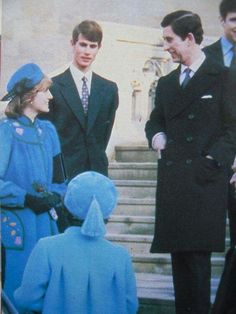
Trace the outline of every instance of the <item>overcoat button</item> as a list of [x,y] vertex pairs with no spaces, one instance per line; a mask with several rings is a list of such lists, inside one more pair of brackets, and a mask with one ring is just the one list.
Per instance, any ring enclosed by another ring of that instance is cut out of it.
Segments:
[[186,159],[186,164],[188,164],[188,165],[192,163],[192,159]]
[[195,118],[195,115],[192,113],[191,112],[188,116],[188,119],[191,120]]
[[171,161],[167,161],[166,164],[168,166],[170,166],[174,163]]
[[190,143],[191,142],[193,141],[193,137],[192,136],[188,136],[186,139],[186,141]]

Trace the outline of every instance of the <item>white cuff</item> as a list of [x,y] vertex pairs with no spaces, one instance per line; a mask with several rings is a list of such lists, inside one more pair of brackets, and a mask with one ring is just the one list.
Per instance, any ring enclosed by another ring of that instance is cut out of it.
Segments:
[[152,141],[152,148],[157,151],[159,150],[163,150],[165,148],[166,144],[166,134],[163,132],[159,132],[153,136]]

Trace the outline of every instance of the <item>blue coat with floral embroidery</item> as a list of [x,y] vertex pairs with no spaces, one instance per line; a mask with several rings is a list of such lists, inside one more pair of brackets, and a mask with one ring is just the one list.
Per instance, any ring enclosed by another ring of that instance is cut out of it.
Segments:
[[25,196],[27,192],[36,195],[40,192],[35,191],[35,186],[40,185],[47,191],[52,191],[63,195],[66,188],[65,184],[52,184],[53,170],[53,157],[60,153],[60,145],[57,134],[53,125],[48,121],[42,121],[37,119],[32,123],[26,116],[22,116],[17,119],[4,118],[0,123],[0,193],[1,215],[2,241],[6,249],[6,261],[4,290],[12,301],[13,299],[13,291],[20,285],[25,265],[30,254],[34,246],[40,238],[58,233],[56,222],[49,216],[48,212],[38,215],[29,209],[24,207]]

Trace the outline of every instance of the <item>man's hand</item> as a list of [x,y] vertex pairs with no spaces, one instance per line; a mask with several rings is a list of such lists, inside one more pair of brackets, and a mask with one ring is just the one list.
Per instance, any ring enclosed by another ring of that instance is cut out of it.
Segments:
[[161,132],[156,134],[155,134],[152,139],[152,148],[157,152],[160,157],[161,154],[161,150],[165,149],[166,145],[166,137],[165,133]]
[[234,185],[235,189],[236,187],[236,173],[234,173],[230,180],[230,184]]

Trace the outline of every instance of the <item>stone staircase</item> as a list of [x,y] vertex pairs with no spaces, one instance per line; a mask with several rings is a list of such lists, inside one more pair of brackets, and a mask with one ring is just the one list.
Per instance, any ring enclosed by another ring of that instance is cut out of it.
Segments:
[[[109,175],[114,181],[119,193],[119,200],[118,205],[107,226],[108,231],[107,238],[112,241],[118,243],[127,247],[131,253],[136,276],[139,300],[140,302],[139,314],[174,314],[174,296],[172,278],[170,254],[150,254],[149,251],[153,236],[154,228],[156,178],[157,172],[156,154],[144,146],[128,146],[124,147],[120,146],[116,148],[116,160],[109,165]],[[212,259],[212,300],[213,302],[224,261],[224,253],[220,254],[213,254]]]

